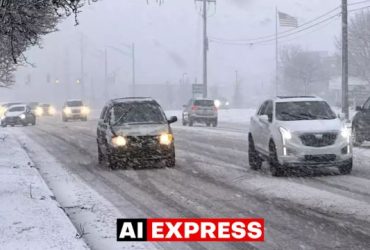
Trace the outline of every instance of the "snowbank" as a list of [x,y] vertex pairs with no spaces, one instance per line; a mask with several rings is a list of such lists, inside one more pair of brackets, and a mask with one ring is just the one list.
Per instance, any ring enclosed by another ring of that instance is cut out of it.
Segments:
[[71,222],[55,200],[54,196],[44,182],[25,151],[15,137],[4,129],[0,134],[0,241],[0,249],[89,249],[84,241],[76,238],[77,231]]

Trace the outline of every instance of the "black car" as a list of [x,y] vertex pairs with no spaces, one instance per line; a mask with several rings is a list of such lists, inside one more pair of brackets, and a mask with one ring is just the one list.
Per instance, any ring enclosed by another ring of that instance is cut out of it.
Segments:
[[370,97],[365,103],[363,106],[356,107],[356,111],[358,111],[354,117],[353,119],[352,126],[353,142],[355,146],[359,146],[365,141],[370,141]]
[[215,100],[211,99],[192,99],[185,105],[183,105],[184,109],[182,115],[182,123],[184,126],[188,125],[192,127],[194,123],[203,123],[209,126],[217,127],[218,121],[218,110],[215,104]]
[[15,105],[9,107],[1,119],[1,126],[5,127],[9,125],[11,126],[20,125],[26,126],[30,124],[35,126],[36,122],[36,118],[34,114],[32,112],[30,107],[26,105]]
[[175,150],[173,133],[170,124],[177,121],[177,117],[171,117],[168,121],[160,105],[154,100],[150,98],[122,98],[112,100],[104,106],[98,123],[97,134],[98,154],[99,162],[102,163],[105,159],[112,169],[122,166],[137,166],[149,161],[159,161],[164,162],[167,167],[175,167]]

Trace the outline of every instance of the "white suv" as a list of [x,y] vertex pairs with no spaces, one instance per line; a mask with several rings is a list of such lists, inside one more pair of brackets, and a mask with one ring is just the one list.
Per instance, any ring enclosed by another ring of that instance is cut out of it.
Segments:
[[341,174],[349,174],[352,169],[352,151],[351,132],[332,110],[326,101],[316,97],[280,97],[273,100],[268,100],[263,103],[259,109],[256,115],[251,118],[249,138],[249,163],[251,168],[255,170],[260,169],[264,159],[270,163],[270,168],[273,176],[279,176],[283,175],[288,167],[338,167]]

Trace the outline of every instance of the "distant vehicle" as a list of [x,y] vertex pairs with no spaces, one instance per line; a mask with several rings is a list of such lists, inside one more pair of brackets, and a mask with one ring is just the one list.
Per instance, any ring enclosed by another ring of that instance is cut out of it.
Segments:
[[56,108],[49,104],[41,104],[36,108],[35,112],[37,116],[54,116],[56,113]]
[[351,131],[343,123],[333,111],[326,101],[316,97],[281,97],[274,100],[266,100],[259,109],[256,115],[251,118],[249,138],[249,163],[251,168],[255,170],[260,169],[264,159],[270,163],[270,168],[273,176],[282,176],[289,167],[338,167],[341,174],[349,174],[352,169],[352,154]]
[[353,140],[354,146],[361,146],[361,144],[365,141],[370,141],[370,97],[365,103],[363,106],[356,107],[356,111],[358,111],[354,117],[353,119],[352,126]]
[[225,98],[217,98],[219,99],[215,99],[215,104],[216,108],[221,109],[229,109],[230,107],[230,102]]
[[211,99],[192,99],[187,103],[189,104],[183,105],[184,109],[182,113],[182,123],[185,127],[187,125],[191,126],[195,123],[203,123],[207,125],[207,126],[211,126],[216,127],[218,123],[218,111],[216,106],[215,105],[215,100]]
[[9,125],[11,126],[20,125],[27,126],[28,124],[35,125],[36,123],[36,119],[35,115],[31,112],[31,108],[29,106],[25,105],[13,105],[9,107],[5,113],[1,118],[1,126],[5,127]]
[[63,107],[62,118],[63,121],[66,122],[70,120],[78,120],[87,121],[87,118],[90,113],[90,109],[80,100],[68,100],[70,101],[66,101]]
[[36,110],[39,105],[39,103],[37,102],[31,102],[27,104],[31,109],[32,113],[36,114]]
[[123,98],[112,100],[104,106],[98,125],[97,132],[98,157],[101,164],[105,159],[112,169],[116,168],[120,166],[139,162],[154,161],[163,161],[167,167],[175,167],[175,152],[174,139],[170,124],[177,121],[177,117],[171,117],[168,121],[160,105],[154,100],[150,98]]

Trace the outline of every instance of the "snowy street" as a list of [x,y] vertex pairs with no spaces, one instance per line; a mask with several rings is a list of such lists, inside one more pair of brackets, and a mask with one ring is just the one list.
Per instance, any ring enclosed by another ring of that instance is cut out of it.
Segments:
[[[100,238],[113,240],[105,242],[112,248],[125,247],[124,243],[114,242],[115,219],[119,216],[131,218],[160,217],[247,217],[264,218],[266,222],[266,242],[245,244],[217,244],[218,249],[366,249],[370,244],[370,169],[368,164],[370,156],[370,147],[355,148],[355,163],[352,175],[340,175],[336,169],[294,172],[287,177],[277,178],[271,176],[268,167],[265,163],[261,171],[253,171],[248,167],[247,123],[229,123],[220,121],[219,128],[208,128],[203,126],[183,127],[180,121],[174,125],[177,164],[174,169],[163,168],[127,169],[113,171],[97,163],[96,128],[97,121],[61,123],[60,119],[42,118],[37,126],[24,128],[18,127],[4,130],[17,134],[26,147],[32,159],[61,204],[68,203],[69,195],[52,188],[59,179],[68,178],[56,173],[53,164],[44,159],[52,155],[55,159],[55,165],[59,165],[85,185],[84,189],[96,192],[102,199],[95,200],[88,195],[83,195],[74,201],[80,207],[89,203],[111,209],[111,213],[105,213],[92,223],[102,221],[101,226],[111,225],[112,231],[100,229],[98,222],[95,227],[86,228],[86,241],[89,246],[96,246]],[[144,248],[185,249],[209,249],[217,247],[211,243],[172,243],[156,245],[144,244]],[[80,216],[72,216],[76,211],[67,208],[66,210],[75,226],[82,222]]]

